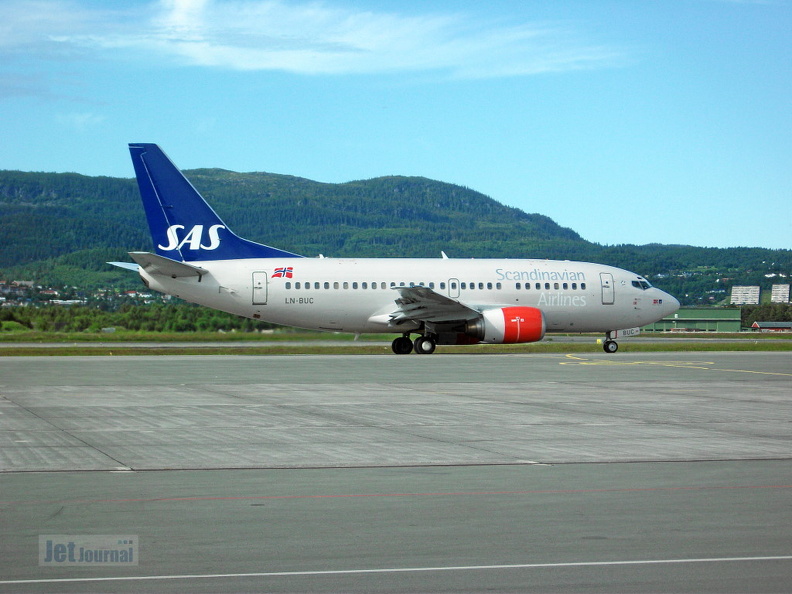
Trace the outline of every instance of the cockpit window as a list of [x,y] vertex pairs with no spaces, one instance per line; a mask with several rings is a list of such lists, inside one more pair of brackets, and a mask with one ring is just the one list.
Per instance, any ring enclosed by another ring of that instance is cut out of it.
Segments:
[[642,279],[640,280],[636,280],[632,281],[632,286],[642,290],[646,290],[650,288],[651,288],[651,284],[647,281]]

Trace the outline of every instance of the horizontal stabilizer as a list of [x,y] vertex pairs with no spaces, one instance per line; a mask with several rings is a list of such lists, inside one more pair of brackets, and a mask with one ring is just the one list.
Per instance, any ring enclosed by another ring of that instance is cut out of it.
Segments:
[[172,278],[197,276],[199,277],[207,273],[205,269],[183,262],[176,261],[162,256],[147,252],[131,252],[130,255],[139,265],[144,270],[148,273],[154,275],[161,275],[168,276]]
[[139,265],[135,263],[123,262],[108,262],[106,263],[117,267],[136,272],[139,270]]

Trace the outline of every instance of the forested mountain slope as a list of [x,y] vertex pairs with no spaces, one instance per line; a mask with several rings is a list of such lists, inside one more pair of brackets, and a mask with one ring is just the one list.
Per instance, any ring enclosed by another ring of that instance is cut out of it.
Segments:
[[[440,249],[453,250],[460,257],[502,256],[519,247],[520,252],[544,247],[560,254],[563,244],[585,244],[577,234],[554,223],[551,219],[504,206],[481,194],[465,188],[421,178],[389,177],[339,184],[324,184],[294,177],[262,173],[236,173],[220,170],[193,170],[185,173],[230,227],[239,235],[309,256],[322,252],[334,256],[437,256]],[[0,249],[0,266],[14,265],[93,248],[150,249],[150,240],[135,180],[80,176],[76,174],[27,173],[0,171],[0,231],[5,239]]]

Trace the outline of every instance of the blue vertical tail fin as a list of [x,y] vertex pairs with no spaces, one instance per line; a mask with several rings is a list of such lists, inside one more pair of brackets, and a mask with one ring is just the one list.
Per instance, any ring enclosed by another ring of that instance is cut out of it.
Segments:
[[300,257],[301,256],[241,238],[231,232],[219,217],[181,172],[156,144],[133,143],[129,147],[140,192],[152,237],[157,254],[178,261],[197,261],[234,259]]

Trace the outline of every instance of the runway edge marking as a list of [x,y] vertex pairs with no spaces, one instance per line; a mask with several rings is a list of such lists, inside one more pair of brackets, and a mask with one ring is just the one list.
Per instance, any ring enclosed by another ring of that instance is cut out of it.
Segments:
[[139,581],[205,579],[272,577],[321,576],[368,574],[403,573],[516,569],[591,567],[674,564],[741,562],[792,561],[792,555],[777,556],[735,557],[678,559],[599,561],[486,565],[397,568],[389,568],[301,571],[237,573],[219,574],[200,574],[104,577],[64,578],[17,580],[1,580],[0,585],[103,582],[118,581]]

